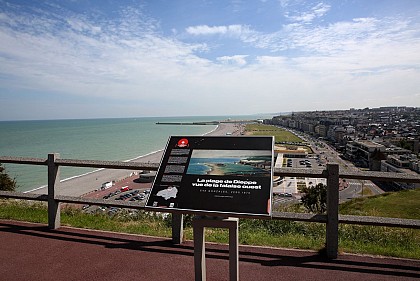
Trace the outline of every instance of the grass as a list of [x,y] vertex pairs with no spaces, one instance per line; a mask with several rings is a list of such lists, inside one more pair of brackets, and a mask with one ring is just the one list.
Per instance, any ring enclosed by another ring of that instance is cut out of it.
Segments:
[[134,234],[139,234],[164,237],[171,237],[171,228],[159,213],[151,212],[130,212],[126,210],[123,210],[114,216],[110,216],[105,214],[89,214],[83,213],[80,209],[66,208],[62,215],[62,224],[80,228],[85,228],[118,232]]
[[[348,225],[339,225],[339,251],[347,252],[391,256],[403,258],[420,259],[420,230],[383,227]],[[309,249],[321,251],[325,244],[325,224],[274,220],[241,219],[239,227],[239,244],[248,245]],[[171,237],[171,216],[163,217],[157,213],[123,211],[112,217],[104,214],[86,214],[79,209],[69,208],[63,208],[61,214],[61,223],[68,226],[109,231],[165,237]],[[401,192],[353,200],[342,205],[340,209],[340,214],[365,215],[371,215],[419,219],[420,215],[418,206],[420,190],[410,190]],[[36,203],[17,200],[0,200],[0,218],[47,224],[47,209],[44,203]],[[224,229],[215,229],[207,228],[206,233],[206,241],[222,243],[228,243],[228,232]],[[184,239],[193,240],[193,233],[191,225],[192,216],[186,215],[184,219],[185,226],[184,233]],[[302,211],[302,206],[293,205],[281,211],[297,212]],[[396,204],[401,200],[406,200],[407,204]]]
[[[155,213],[151,213],[139,212],[132,216],[127,210],[124,210],[116,216],[109,216],[105,214],[87,214],[76,208],[63,208],[61,211],[61,224],[65,226],[70,226],[74,227],[110,231],[166,237],[171,237],[171,229],[160,216]],[[7,219],[47,224],[48,222],[47,207],[45,203],[39,202],[29,202],[21,200],[0,200],[0,219]]]
[[[420,230],[407,229],[384,227],[360,226],[340,225],[340,242],[339,240],[340,249],[347,252],[362,253],[380,255],[386,255],[409,258],[420,259]],[[420,189],[389,193],[368,197],[354,199],[340,205],[340,214],[367,216],[390,217],[412,219],[420,219]]]
[[2,199],[0,202],[0,219],[7,219],[32,222],[39,223],[48,224],[48,217],[46,212],[47,208],[45,203],[39,202],[31,202],[16,200],[12,200]]
[[404,258],[420,259],[420,230],[383,227],[345,225],[341,225],[339,229],[339,242],[340,250],[345,252],[389,256]]
[[276,143],[281,142],[291,142],[300,143],[304,141],[295,135],[287,131],[277,127],[268,125],[260,124],[247,124],[245,130],[247,134],[256,135],[274,136],[275,137],[275,141]]
[[347,202],[340,205],[340,213],[343,214],[359,215],[374,216],[388,217],[412,219],[420,219],[420,189],[413,190],[406,190],[398,192],[389,193],[368,197],[358,198]]
[[368,187],[363,187],[361,191],[359,193],[360,196],[365,197],[371,196],[374,195],[373,191]]

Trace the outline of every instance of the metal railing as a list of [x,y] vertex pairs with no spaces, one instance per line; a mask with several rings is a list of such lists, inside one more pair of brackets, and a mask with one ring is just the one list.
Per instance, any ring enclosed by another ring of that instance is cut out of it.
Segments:
[[[325,169],[276,168],[274,172],[276,176],[327,178],[327,214],[292,213],[288,212],[273,212],[271,219],[322,223],[326,223],[326,252],[328,257],[332,259],[337,258],[338,252],[338,224],[348,224],[395,227],[420,229],[420,220],[364,216],[338,215],[339,197],[339,178],[348,179],[391,181],[413,183],[420,183],[420,176],[397,173],[379,172],[339,172],[339,164],[328,164]],[[60,159],[58,154],[49,154],[47,159],[0,156],[0,163],[26,164],[33,165],[42,165],[48,167],[48,194],[42,194],[26,193],[18,192],[0,191],[0,197],[31,200],[48,202],[48,225],[50,229],[56,229],[61,226],[60,217],[60,203],[68,203],[99,205],[113,207],[137,209],[144,209],[145,205],[131,202],[57,195],[55,190],[60,183],[60,166],[103,168],[130,170],[157,170],[159,165],[155,163],[123,162],[119,161],[82,160],[68,159]],[[172,238],[174,243],[181,243],[183,235],[183,213],[174,212],[172,216]]]

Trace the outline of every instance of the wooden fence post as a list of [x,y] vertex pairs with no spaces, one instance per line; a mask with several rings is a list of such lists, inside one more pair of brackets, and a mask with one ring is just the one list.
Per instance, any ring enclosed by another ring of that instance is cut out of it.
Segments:
[[339,195],[339,165],[335,163],[327,165],[327,213],[326,236],[326,251],[328,259],[336,259],[338,255],[338,217]]
[[61,224],[60,211],[60,207],[61,203],[55,200],[56,191],[56,187],[57,187],[60,181],[60,167],[55,164],[55,160],[60,158],[60,156],[57,152],[53,154],[48,154],[48,161],[47,159],[48,167],[48,227],[51,229],[56,229],[60,228]]

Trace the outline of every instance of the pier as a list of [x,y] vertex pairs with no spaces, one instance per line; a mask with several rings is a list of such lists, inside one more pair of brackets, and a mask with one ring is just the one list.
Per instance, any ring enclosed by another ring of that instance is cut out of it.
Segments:
[[258,122],[258,120],[226,120],[224,121],[213,121],[193,122],[158,122],[155,124],[162,125],[218,125],[222,123],[239,123],[243,124],[254,123]]

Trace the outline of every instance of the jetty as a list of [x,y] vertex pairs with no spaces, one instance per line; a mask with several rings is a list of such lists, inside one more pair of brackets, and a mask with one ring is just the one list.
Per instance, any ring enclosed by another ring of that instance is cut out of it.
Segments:
[[240,123],[244,124],[249,123],[253,123],[260,122],[257,120],[226,120],[222,121],[213,121],[193,122],[156,122],[156,124],[161,125],[218,125],[222,123]]
[[221,123],[218,121],[208,121],[206,122],[158,122],[155,124],[162,125],[218,125]]

